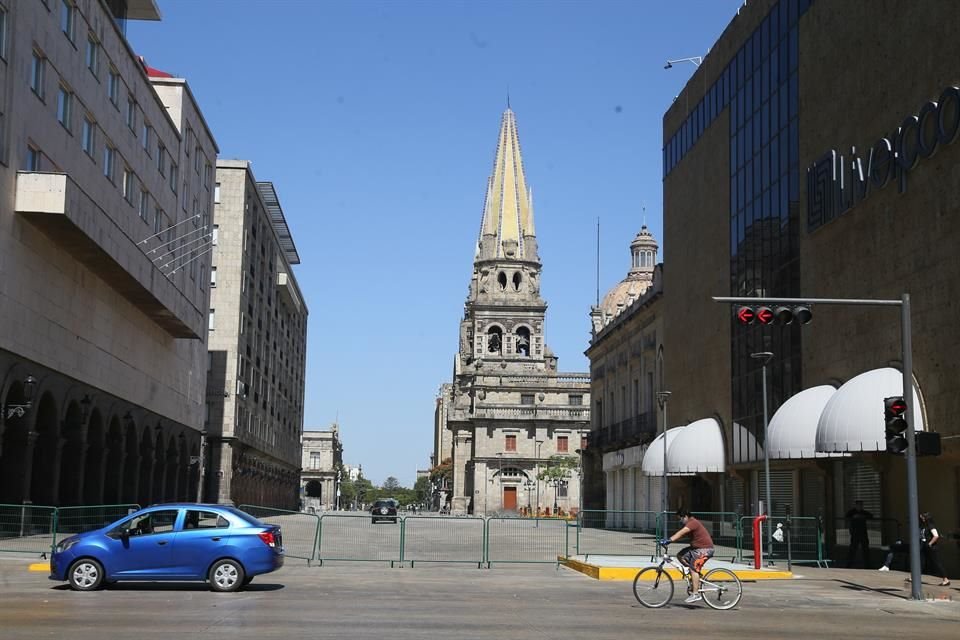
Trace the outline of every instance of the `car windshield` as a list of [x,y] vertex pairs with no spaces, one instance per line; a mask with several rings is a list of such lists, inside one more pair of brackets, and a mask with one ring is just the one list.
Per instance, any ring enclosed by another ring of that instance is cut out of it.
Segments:
[[393,503],[389,501],[377,501],[374,506],[375,508],[384,507],[393,507]]

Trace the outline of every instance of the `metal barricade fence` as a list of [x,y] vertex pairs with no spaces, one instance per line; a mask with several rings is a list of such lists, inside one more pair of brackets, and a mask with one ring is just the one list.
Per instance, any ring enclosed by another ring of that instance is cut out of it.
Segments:
[[316,559],[322,563],[326,561],[379,561],[393,564],[401,561],[403,538],[403,526],[399,515],[396,522],[373,523],[369,513],[347,513],[338,512],[322,514],[319,519],[319,529]]
[[320,520],[318,515],[254,505],[244,504],[237,507],[265,523],[280,526],[285,557],[305,559],[309,562],[315,559],[319,534]]
[[550,563],[559,564],[558,556],[566,555],[568,520],[560,518],[536,518],[490,517],[486,519],[486,536],[485,555],[488,568],[493,563]]
[[409,515],[401,519],[402,539],[400,561],[409,561],[412,567],[417,562],[471,563],[480,566],[485,562],[486,523],[482,517],[417,516]]
[[578,555],[654,555],[656,551],[656,541],[660,533],[660,518],[658,512],[648,511],[583,510],[577,514],[574,551]]
[[56,507],[46,506],[0,504],[0,551],[5,552],[42,554],[51,551],[56,533]]
[[[787,518],[785,514],[775,514],[763,523],[763,540],[764,558],[785,561],[789,557],[793,563],[802,564],[808,563],[820,565],[824,562],[823,545],[823,528],[819,518],[811,516],[791,516],[789,537],[786,532]],[[737,561],[752,564],[754,547],[753,522],[755,516],[745,516],[740,518],[740,540]],[[778,541],[772,535],[778,524],[782,524],[784,528],[782,540]],[[771,530],[772,548],[767,545],[768,526]]]
[[101,528],[106,526],[141,508],[139,504],[132,503],[128,504],[108,505],[93,505],[62,507],[57,507],[57,522],[54,543],[65,536]]

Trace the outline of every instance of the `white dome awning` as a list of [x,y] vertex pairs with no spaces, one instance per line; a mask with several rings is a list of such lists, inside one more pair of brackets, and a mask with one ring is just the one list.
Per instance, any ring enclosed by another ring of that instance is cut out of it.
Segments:
[[715,418],[704,418],[688,424],[668,445],[667,454],[667,473],[713,473],[725,471],[725,457],[723,433],[720,423]]
[[820,418],[827,404],[837,391],[835,387],[827,384],[806,389],[794,395],[781,405],[769,422],[768,429],[770,459],[802,459],[833,456],[833,454],[817,451],[817,431]]
[[[886,451],[886,446],[883,401],[886,397],[902,395],[903,386],[902,371],[889,367],[869,371],[858,375],[843,384],[828,401],[819,418],[816,435],[816,451],[836,453]],[[925,423],[918,388],[913,384],[912,403],[916,431],[923,431]]]
[[[649,444],[644,454],[641,465],[642,472],[647,475],[662,476],[663,472],[664,451],[663,447],[664,435],[662,432]],[[684,430],[686,426],[680,426],[666,430],[667,453],[678,434]]]

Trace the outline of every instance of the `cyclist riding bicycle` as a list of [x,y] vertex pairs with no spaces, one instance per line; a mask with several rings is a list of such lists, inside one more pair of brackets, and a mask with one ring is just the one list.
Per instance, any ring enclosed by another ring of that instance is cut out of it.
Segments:
[[684,548],[676,554],[677,559],[691,570],[693,592],[684,602],[692,603],[702,600],[700,593],[700,570],[708,559],[714,555],[714,545],[711,537],[702,524],[697,519],[692,517],[686,509],[681,508],[675,513],[683,526],[677,532],[668,538],[664,538],[660,543],[665,546],[689,534],[692,538],[690,545]]

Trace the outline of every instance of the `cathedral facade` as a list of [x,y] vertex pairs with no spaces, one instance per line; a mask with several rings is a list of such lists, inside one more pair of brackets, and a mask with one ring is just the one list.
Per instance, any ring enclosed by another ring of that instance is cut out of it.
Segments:
[[461,323],[452,384],[443,384],[438,404],[444,407],[436,424],[434,459],[440,463],[451,459],[453,480],[448,505],[452,513],[493,514],[507,512],[574,514],[580,507],[582,455],[590,422],[590,394],[589,373],[558,373],[557,358],[544,341],[546,304],[540,294],[541,261],[538,252],[531,195],[526,183],[515,116],[509,108],[503,114],[492,175],[488,179],[484,209],[469,290]]

